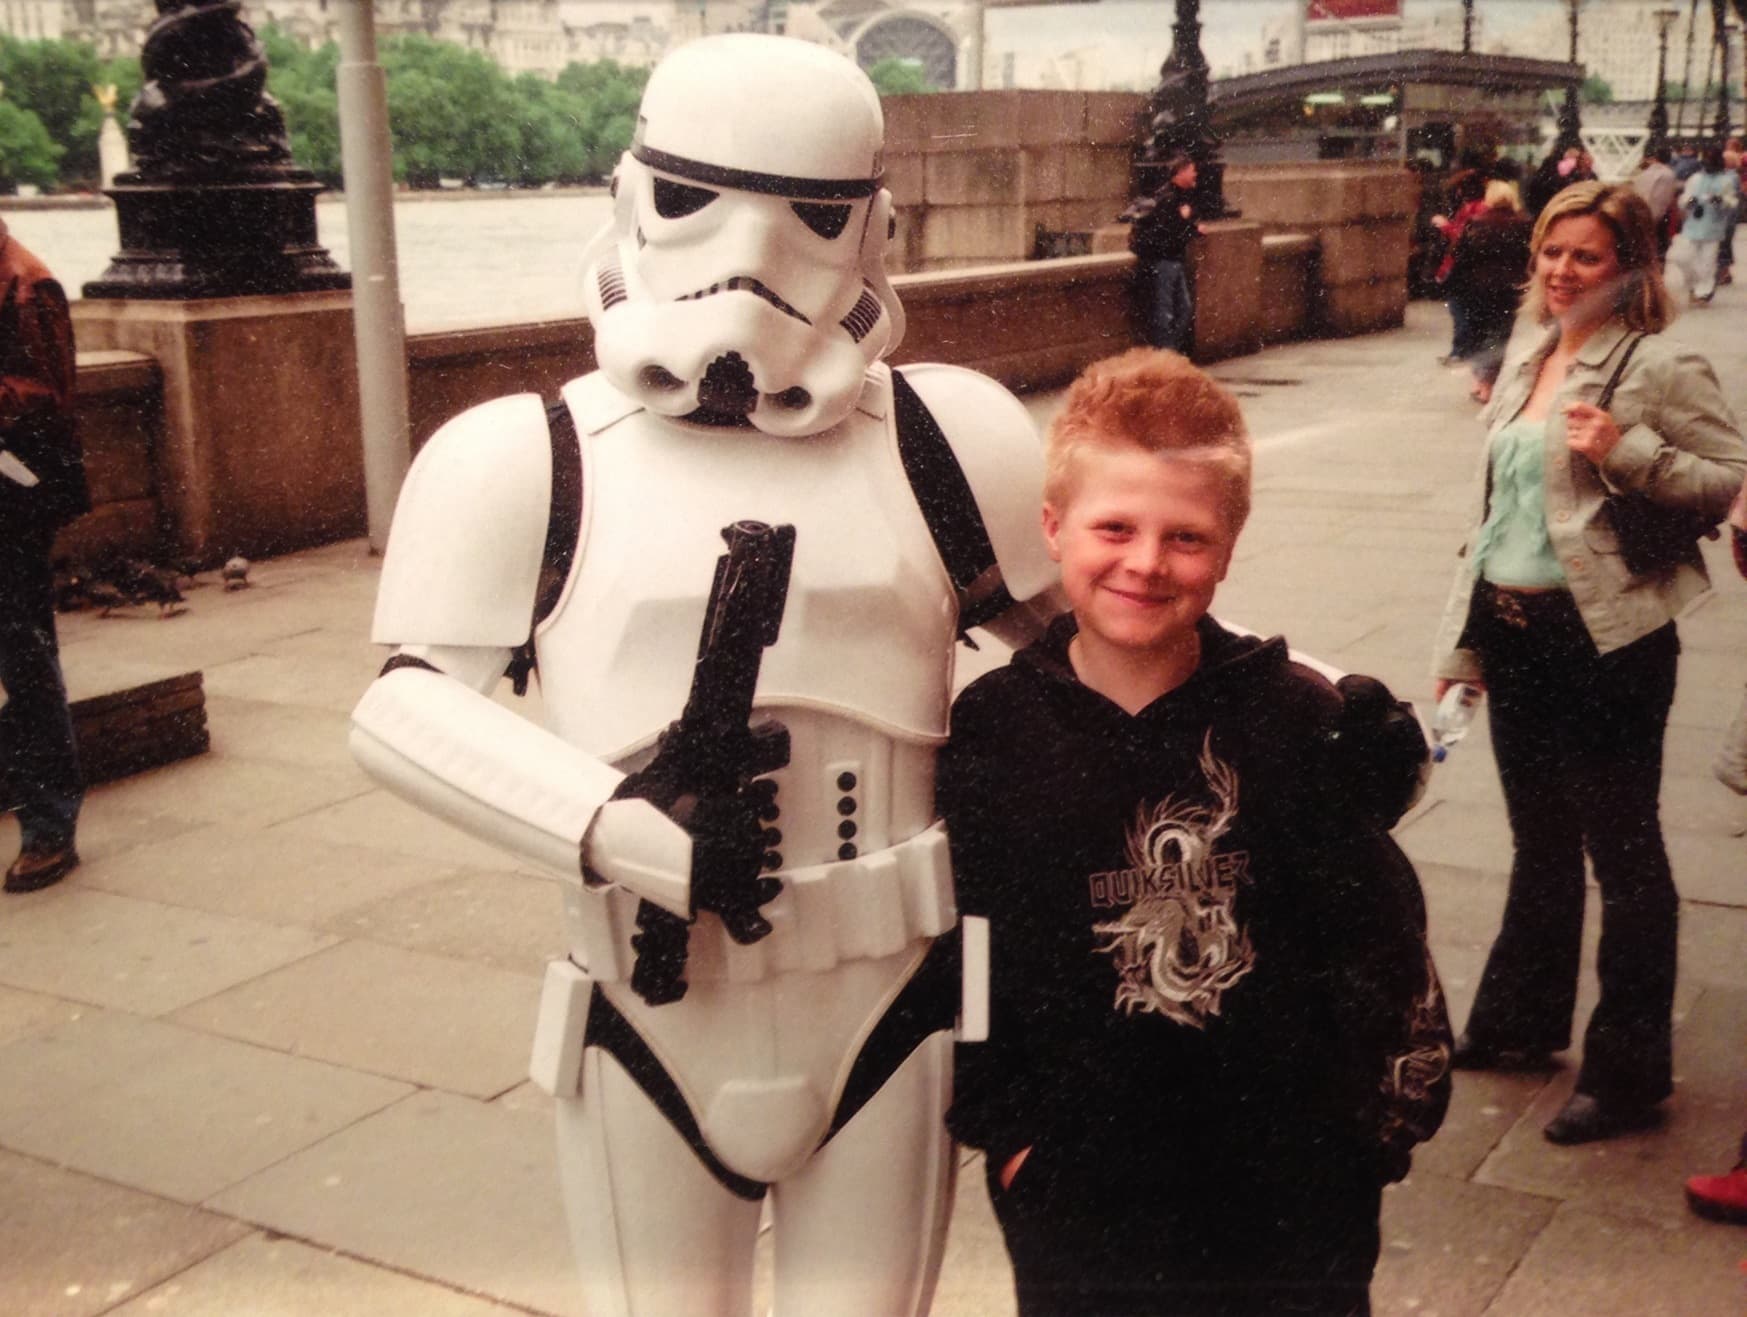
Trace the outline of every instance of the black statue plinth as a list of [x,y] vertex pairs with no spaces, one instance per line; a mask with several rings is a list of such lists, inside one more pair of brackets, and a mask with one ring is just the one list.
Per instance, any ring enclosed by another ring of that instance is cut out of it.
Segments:
[[1220,140],[1213,130],[1208,88],[1210,69],[1200,46],[1199,0],[1177,0],[1172,46],[1160,70],[1160,82],[1150,95],[1140,133],[1142,148],[1130,169],[1134,196],[1151,196],[1169,180],[1165,163],[1179,153],[1188,155],[1198,167],[1194,207],[1198,219],[1236,218],[1239,213],[1227,204],[1223,190],[1224,167]]
[[292,160],[282,112],[266,89],[268,67],[261,45],[240,14],[240,0],[155,0],[159,16],[147,33],[140,61],[145,81],[131,108],[127,134],[136,169],[118,177],[107,193],[116,204],[122,249],[99,279],[83,286],[84,297],[184,299],[331,290],[350,287],[350,276],[340,270],[318,241],[313,203],[322,186]]
[[350,288],[351,276],[339,268],[318,240],[313,200],[323,187],[311,177],[258,182],[157,183],[131,173],[120,175],[107,193],[116,205],[122,247],[99,279],[83,286],[84,297],[182,299],[294,293]]

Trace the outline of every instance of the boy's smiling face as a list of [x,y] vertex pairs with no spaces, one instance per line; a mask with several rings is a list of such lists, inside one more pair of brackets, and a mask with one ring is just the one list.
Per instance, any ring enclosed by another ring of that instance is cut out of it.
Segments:
[[1196,624],[1210,609],[1216,587],[1225,578],[1235,538],[1227,517],[1227,476],[1211,463],[1120,444],[1086,446],[1075,454],[1075,469],[1065,499],[1043,505],[1043,528],[1053,558],[1061,565],[1063,585],[1078,622],[1080,645],[1126,664],[1150,658],[1167,660],[1193,642]]

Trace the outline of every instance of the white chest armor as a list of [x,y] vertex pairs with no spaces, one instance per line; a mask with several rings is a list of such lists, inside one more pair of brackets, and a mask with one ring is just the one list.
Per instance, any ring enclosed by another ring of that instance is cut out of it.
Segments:
[[650,744],[685,704],[723,527],[744,519],[797,527],[792,573],[779,639],[764,654],[755,705],[807,709],[850,720],[903,743],[934,746],[945,739],[956,628],[955,597],[899,459],[891,421],[889,380],[881,367],[871,372],[860,403],[843,422],[821,434],[797,438],[679,423],[640,410],[597,374],[573,382],[563,393],[576,422],[583,463],[583,513],[577,563],[563,598],[536,638],[547,719],[563,738],[609,761],[619,762]]

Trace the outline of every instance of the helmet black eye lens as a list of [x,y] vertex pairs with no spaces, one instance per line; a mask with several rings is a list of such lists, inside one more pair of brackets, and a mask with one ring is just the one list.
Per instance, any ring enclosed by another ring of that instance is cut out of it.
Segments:
[[708,189],[685,184],[669,179],[658,177],[653,179],[653,200],[656,211],[662,218],[671,220],[681,218],[699,211],[716,199],[718,192]]
[[794,212],[816,235],[828,240],[834,239],[842,233],[850,217],[851,207],[846,204],[833,204],[802,202],[797,201],[790,203]]

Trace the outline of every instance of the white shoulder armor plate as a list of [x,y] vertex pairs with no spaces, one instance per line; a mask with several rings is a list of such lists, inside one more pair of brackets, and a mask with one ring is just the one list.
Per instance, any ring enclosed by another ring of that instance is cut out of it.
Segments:
[[1048,554],[1040,526],[1044,466],[1043,451],[1033,422],[1021,402],[996,380],[961,367],[932,363],[902,366],[902,373],[929,409],[949,443],[977,503],[1008,592],[1016,602],[1031,599],[1056,584],[1059,572]]
[[544,406],[536,394],[517,394],[473,407],[445,423],[419,451],[400,494],[385,555],[372,633],[374,643],[513,647],[527,640],[537,591],[551,500],[551,446]]

